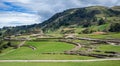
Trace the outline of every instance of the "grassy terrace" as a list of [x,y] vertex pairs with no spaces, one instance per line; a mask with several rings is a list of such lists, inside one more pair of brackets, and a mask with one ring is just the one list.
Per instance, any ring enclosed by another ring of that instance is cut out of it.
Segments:
[[4,55],[0,55],[0,60],[6,59],[10,60],[11,59],[23,59],[21,60],[26,59],[31,59],[29,60],[36,59],[40,59],[44,60],[45,59],[49,60],[50,59],[55,59],[53,60],[57,59],[55,60],[59,59],[63,60],[68,59],[74,59],[72,60],[79,59],[92,59],[92,57],[88,57],[76,55],[66,55],[62,54],[61,56],[60,54],[54,55],[42,54],[40,53],[51,52],[63,52],[67,50],[69,50],[75,47],[74,46],[74,45],[61,42],[52,42],[46,41],[48,42],[45,41],[41,42],[37,42],[30,41],[26,42],[27,45],[31,45],[37,48],[35,49],[37,50],[32,50],[31,48],[25,47],[17,48],[19,49],[13,49],[15,50],[11,52],[6,54],[4,52]]
[[109,51],[120,52],[120,46],[116,46],[108,45],[101,45],[97,47],[97,50],[105,51]]
[[50,52],[63,52],[63,51],[72,49],[74,46],[74,45],[69,44],[61,42],[48,42],[50,41],[46,42],[45,41],[43,42],[29,42],[25,43],[36,47],[38,49],[34,51],[37,51],[37,53]]
[[102,61],[100,62],[74,62],[60,63],[13,63],[15,62],[11,63],[0,63],[0,66],[119,66],[120,65],[120,61]]
[[103,35],[91,34],[80,34],[77,36],[82,37],[95,38],[102,39],[120,39],[120,33],[108,33],[110,34]]
[[[3,59],[12,60],[10,59],[15,60],[19,60],[19,59],[23,60],[25,59],[28,60],[26,59],[31,60],[54,60],[52,59],[57,60],[77,60],[81,59],[79,60],[83,59],[81,60],[86,59],[94,59],[96,58],[86,56],[74,55],[57,54],[42,54],[45,53],[53,53],[51,52],[59,53],[73,49],[76,46],[68,43],[60,42],[55,41],[59,39],[37,39],[32,41],[28,41],[24,44],[27,45],[29,45],[34,47],[37,49],[35,50],[31,49],[33,48],[27,47],[21,47],[17,49],[14,49],[10,47],[11,48],[4,49],[0,55],[0,60],[5,60]],[[81,52],[81,50],[85,50],[85,51],[89,48],[84,48],[87,47],[96,47],[95,51],[96,50],[98,50],[103,51],[99,54],[103,54],[104,51],[111,51],[120,52],[120,46],[116,46],[108,45],[104,44],[106,45],[101,44],[97,45],[93,45],[92,46],[91,41],[79,40],[70,40],[74,42],[79,42],[80,44],[86,46],[79,49]],[[113,33],[114,34],[100,35],[86,34],[82,35],[82,34],[78,36],[83,37],[97,38],[101,38],[102,39],[106,37],[110,37],[108,38],[112,37],[111,40],[114,36],[114,38],[119,38],[120,33],[115,34]],[[12,41],[12,44],[19,44],[22,42],[16,41]],[[90,52],[93,53],[97,53],[95,52]]]

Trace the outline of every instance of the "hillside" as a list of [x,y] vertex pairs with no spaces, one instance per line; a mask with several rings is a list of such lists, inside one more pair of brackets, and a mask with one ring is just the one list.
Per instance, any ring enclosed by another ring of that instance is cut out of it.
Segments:
[[42,31],[38,25],[39,24],[34,24],[32,25],[26,25],[14,27],[4,27],[1,29],[0,30],[0,34],[7,35],[8,36],[9,35],[13,35],[26,34],[33,34],[42,33]]
[[62,12],[58,13],[54,15],[49,19],[39,24],[29,25],[24,26],[10,27],[5,27],[2,29],[0,29],[0,33],[4,33],[5,35],[5,32],[10,32],[12,34],[24,34],[39,33],[41,32],[41,28],[44,32],[48,33],[51,32],[55,31],[53,32],[57,31],[61,33],[63,31],[64,34],[64,30],[62,29],[67,29],[68,31],[69,32],[71,28],[74,30],[76,31],[74,32],[81,33],[90,33],[99,31],[106,32],[120,32],[120,18],[119,20],[120,14],[120,6],[115,6],[110,8],[102,6],[89,6],[91,7],[77,8],[69,9]]
[[[0,30],[0,62],[26,62],[45,62],[49,63],[53,60],[55,62],[86,62],[91,61],[89,62],[98,61],[106,61],[110,60],[110,61],[114,60],[119,61],[120,59],[120,18],[119,20],[120,14],[120,7],[118,6],[112,7],[110,8],[102,6],[90,6],[92,7],[78,8],[77,8],[66,10],[60,13],[58,13],[54,15],[49,19],[39,24],[27,25],[20,26],[14,27],[4,27],[1,29]],[[120,62],[115,64],[115,66],[120,63]],[[115,63],[114,61],[112,64]],[[105,63],[108,64],[110,63]]]
[[120,14],[120,6],[111,7],[111,8],[106,7],[102,6],[92,6],[90,7],[80,8],[76,8],[67,10],[60,13],[55,14],[55,15],[46,21],[41,24],[39,25],[41,25],[43,30],[49,32],[49,31],[53,31],[62,27],[75,27],[75,28],[79,26],[81,26],[83,28],[87,28],[93,26],[98,26],[96,27],[103,25],[105,27],[109,26],[107,27],[109,28],[104,28],[101,30],[101,28],[99,29],[98,27],[98,31],[99,30],[104,31],[119,32],[120,30],[114,29],[114,25],[116,25],[116,22],[119,27],[120,25],[119,26],[120,20],[120,18],[119,20]]

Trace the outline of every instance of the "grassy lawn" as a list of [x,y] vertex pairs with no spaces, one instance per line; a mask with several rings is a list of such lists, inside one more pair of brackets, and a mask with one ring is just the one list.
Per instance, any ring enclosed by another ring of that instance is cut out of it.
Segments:
[[120,52],[120,46],[107,45],[101,45],[97,47],[97,50],[106,51],[111,51]]
[[37,48],[37,50],[34,50],[39,53],[48,52],[61,52],[72,49],[73,47],[74,49],[74,45],[69,44],[61,42],[52,42],[48,41],[44,42],[46,41],[36,42],[34,42],[30,41],[32,42],[28,42],[25,44],[31,45]]
[[17,45],[20,44],[21,41],[11,41],[12,46],[13,45]]
[[102,61],[98,62],[73,62],[59,63],[0,63],[0,66],[119,66],[120,65],[120,61]]
[[75,47],[74,46],[74,45],[61,42],[34,42],[30,41],[32,42],[26,42],[26,44],[31,45],[37,48],[35,49],[37,50],[33,50],[30,48],[26,47],[22,47],[13,51],[14,52],[11,52],[5,55],[1,55],[0,57],[1,61],[3,59],[9,59],[7,60],[12,59],[44,59],[42,60],[47,59],[57,59],[55,60],[60,59],[64,59],[62,60],[69,59],[74,59],[72,60],[79,59],[92,59],[92,57],[81,56],[75,55],[66,55],[62,54],[61,56],[60,54],[54,55],[42,54],[40,53],[49,52],[63,52],[67,50],[69,50]]
[[102,39],[120,39],[120,33],[108,33],[110,34],[103,35],[91,34],[80,34],[77,36],[82,37],[95,38]]

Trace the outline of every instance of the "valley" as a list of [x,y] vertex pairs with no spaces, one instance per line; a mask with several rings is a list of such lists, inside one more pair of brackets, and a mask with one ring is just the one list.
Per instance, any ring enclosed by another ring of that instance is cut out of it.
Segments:
[[119,20],[120,14],[120,6],[109,7],[99,6],[89,6],[91,7],[77,8],[69,9],[54,15],[49,19],[39,24],[27,25],[12,27],[4,27],[0,29],[0,65],[4,66],[8,66],[10,61],[11,65],[15,65],[14,64],[17,66],[23,65],[31,66],[35,64],[38,65],[42,65],[49,66],[49,64],[55,66],[59,64],[63,66],[76,66],[80,65],[89,66],[87,65],[94,66],[104,66],[108,65],[111,66],[116,65],[114,66],[119,66],[120,62],[120,18]]

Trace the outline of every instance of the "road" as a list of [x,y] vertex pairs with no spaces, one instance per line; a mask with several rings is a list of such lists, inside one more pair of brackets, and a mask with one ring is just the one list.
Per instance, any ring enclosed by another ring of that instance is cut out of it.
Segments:
[[0,60],[0,62],[89,62],[102,61],[107,61],[111,60],[111,61],[115,60],[119,60],[120,62],[120,58],[112,58],[108,59],[97,59],[85,60]]

